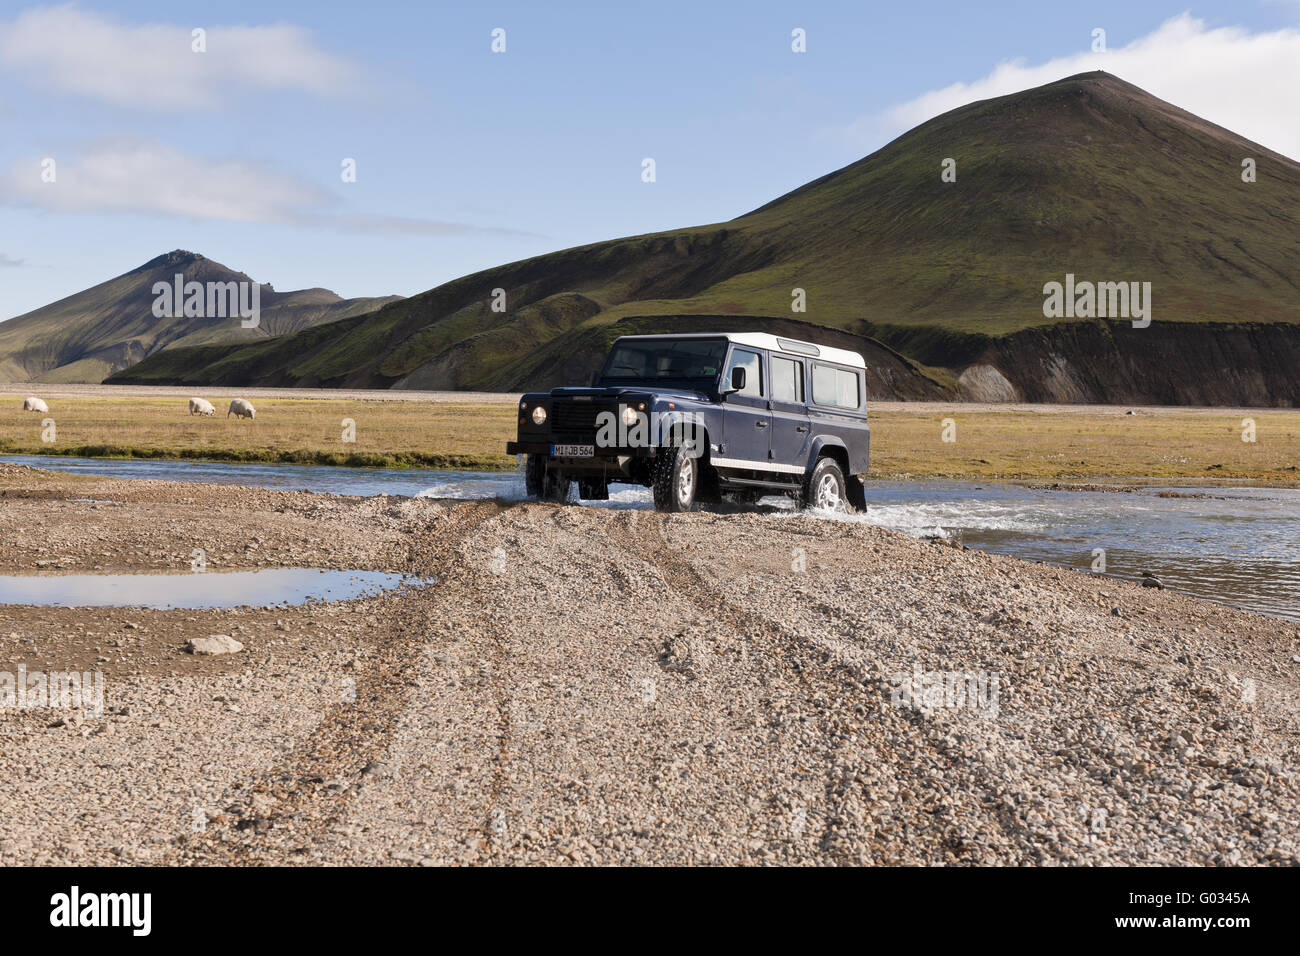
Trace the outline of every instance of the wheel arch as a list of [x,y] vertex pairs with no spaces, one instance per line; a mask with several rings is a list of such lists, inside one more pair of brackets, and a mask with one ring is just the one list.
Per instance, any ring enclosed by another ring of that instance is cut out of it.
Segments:
[[[693,411],[665,413],[661,427],[661,446],[656,455],[656,459],[663,455],[665,448],[685,446],[690,438],[696,439],[695,444],[700,453],[693,456],[696,460],[696,501],[700,503],[715,503],[721,500],[720,476],[712,461],[709,423],[704,417]],[[656,471],[653,465],[651,471],[652,477]]]
[[693,412],[674,411],[662,413],[659,420],[659,434],[665,439],[667,444],[680,444],[689,432],[693,437],[697,435],[701,439],[702,457],[707,458],[710,451],[708,439],[710,433],[709,424],[703,417]]
[[830,457],[836,461],[847,480],[851,475],[850,457],[846,445],[840,440],[832,436],[819,436],[813,443],[808,460],[805,467],[806,473],[810,474],[815,468],[819,459],[823,457]]

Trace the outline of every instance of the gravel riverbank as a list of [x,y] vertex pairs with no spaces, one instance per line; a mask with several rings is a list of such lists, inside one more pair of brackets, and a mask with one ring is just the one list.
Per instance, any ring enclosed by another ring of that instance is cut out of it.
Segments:
[[[0,464],[0,573],[187,572],[200,548],[209,574],[273,566],[403,571],[435,578],[427,588],[323,606],[166,611],[0,607],[0,671],[101,670],[105,712],[0,708],[0,863],[285,863],[1296,864],[1300,627],[1120,581],[922,541],[871,526],[764,514],[663,516],[647,512],[534,504],[334,496],[233,487],[71,477]],[[185,653],[187,639],[231,634],[245,649],[217,657]]]

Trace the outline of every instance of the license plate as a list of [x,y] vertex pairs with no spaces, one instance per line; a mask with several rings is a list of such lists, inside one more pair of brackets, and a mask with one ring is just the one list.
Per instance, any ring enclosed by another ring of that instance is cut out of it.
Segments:
[[594,457],[594,446],[589,444],[553,444],[551,448],[551,455],[555,457],[578,458],[589,458]]

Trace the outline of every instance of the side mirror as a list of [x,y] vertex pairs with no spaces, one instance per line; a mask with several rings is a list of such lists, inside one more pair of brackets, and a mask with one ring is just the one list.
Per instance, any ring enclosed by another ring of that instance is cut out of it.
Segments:
[[732,367],[729,387],[726,391],[727,394],[743,391],[746,384],[746,369],[740,366]]
[[595,388],[593,387],[598,387],[601,375],[600,370],[596,370],[591,373],[589,380],[589,386]]

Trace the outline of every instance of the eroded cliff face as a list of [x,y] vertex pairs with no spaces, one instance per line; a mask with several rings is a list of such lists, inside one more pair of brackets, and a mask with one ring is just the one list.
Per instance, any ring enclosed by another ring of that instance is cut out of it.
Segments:
[[1133,328],[1130,322],[1098,321],[1056,324],[989,340],[977,359],[959,370],[958,384],[964,398],[975,401],[1285,407],[1300,406],[1300,326],[1283,323],[1154,323],[1146,328]]

